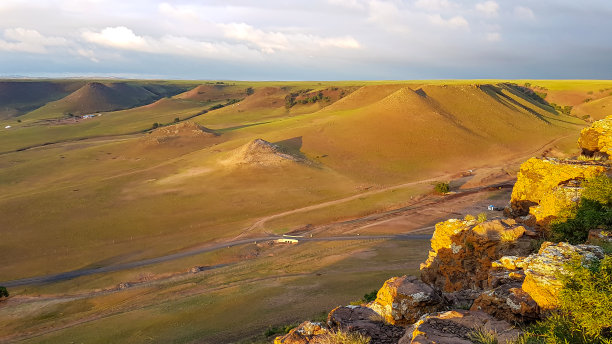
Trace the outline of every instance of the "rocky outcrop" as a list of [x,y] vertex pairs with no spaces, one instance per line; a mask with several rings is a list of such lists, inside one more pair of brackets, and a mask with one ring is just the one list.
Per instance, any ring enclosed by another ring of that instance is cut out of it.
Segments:
[[260,139],[256,139],[239,148],[227,159],[221,161],[222,164],[230,166],[244,166],[267,167],[277,167],[287,164],[299,162],[306,163],[307,160],[288,152],[279,145]]
[[603,258],[604,254],[602,247],[591,245],[572,245],[567,243],[563,243],[554,244],[546,241],[541,247],[537,254],[533,254],[525,258],[523,264],[525,275],[525,279],[522,285],[522,289],[533,298],[540,308],[544,310],[553,309],[558,306],[558,295],[562,285],[559,275],[566,272],[564,265],[574,257],[579,257],[584,263]]
[[284,336],[276,337],[273,344],[314,344],[318,343],[320,338],[330,332],[325,328],[323,324],[315,322],[306,321],[301,324],[292,330]]
[[412,324],[424,314],[437,311],[441,309],[442,299],[433,288],[413,276],[403,276],[401,277],[394,277],[386,281],[381,289],[377,292],[377,298],[371,303],[367,305],[382,317],[387,323],[398,325],[403,325]]
[[522,323],[534,320],[540,319],[540,309],[535,301],[531,297],[531,296],[521,289],[521,283],[519,282],[500,284],[497,288],[482,292],[472,305],[471,310],[483,311],[499,319],[503,319],[512,323]]
[[578,143],[582,151],[582,154],[590,157],[599,155],[608,158],[612,152],[612,116],[609,116],[604,119],[595,122],[590,126],[582,130]]
[[161,127],[154,130],[148,135],[143,138],[146,144],[161,144],[180,139],[198,139],[215,137],[219,135],[211,130],[191,121],[185,121],[177,124]]
[[344,307],[339,307],[331,311],[328,316],[328,326],[333,330],[340,330],[348,332],[358,332],[366,336],[371,338],[371,343],[388,344],[395,344],[405,334],[405,328],[386,323],[382,317],[370,308],[361,306],[348,306]]
[[496,333],[498,342],[503,343],[514,340],[520,335],[520,332],[504,320],[498,320],[483,312],[477,311],[454,310],[425,316],[407,330],[406,335],[398,342],[401,344],[473,344],[470,335],[476,331],[486,331]]
[[437,224],[431,242],[431,248],[427,261],[421,264],[421,279],[426,283],[444,292],[453,292],[468,289],[484,289],[488,287],[489,272],[492,262],[505,255],[526,255],[530,252],[532,239],[525,237],[525,227],[510,219],[489,221],[482,223],[478,223],[474,220],[464,220],[453,219]]
[[534,215],[538,224],[543,225],[547,224],[559,214],[560,210],[575,202],[580,196],[580,185],[583,180],[591,178],[606,172],[610,168],[606,164],[598,162],[571,161],[548,158],[542,159],[532,158],[522,164],[512,193],[510,213],[514,216]]

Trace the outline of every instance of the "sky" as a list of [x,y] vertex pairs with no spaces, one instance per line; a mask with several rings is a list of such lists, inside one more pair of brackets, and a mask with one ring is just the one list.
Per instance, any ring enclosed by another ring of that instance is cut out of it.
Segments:
[[306,1],[290,0],[186,0],[182,1],[124,0],[0,0],[0,76],[55,77],[101,77],[240,80],[405,80],[428,79],[612,79],[612,0],[312,0]]

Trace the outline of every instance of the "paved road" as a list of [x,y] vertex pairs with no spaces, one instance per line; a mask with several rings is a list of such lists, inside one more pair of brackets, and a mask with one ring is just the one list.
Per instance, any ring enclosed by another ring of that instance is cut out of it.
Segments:
[[[169,261],[209,252],[225,248],[247,244],[254,242],[273,240],[281,238],[283,236],[268,236],[237,240],[189,250],[181,252],[163,256],[131,262],[94,268],[73,270],[56,274],[45,275],[3,282],[0,282],[3,287],[12,287],[26,285],[39,285],[68,280],[79,277],[88,275],[125,270]],[[401,234],[399,235],[361,236],[316,237],[296,238],[301,242],[343,241],[356,240],[378,240],[382,239],[395,240],[431,239],[431,235],[407,234]]]

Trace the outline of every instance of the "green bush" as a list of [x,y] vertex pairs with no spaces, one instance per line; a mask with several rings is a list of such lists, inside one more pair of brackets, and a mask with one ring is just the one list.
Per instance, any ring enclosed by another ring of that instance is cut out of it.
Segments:
[[556,241],[567,241],[571,243],[582,243],[587,239],[589,230],[598,228],[608,230],[612,227],[612,181],[607,175],[602,175],[586,180],[582,184],[584,189],[582,195],[581,201],[576,209],[570,209],[568,214],[562,217],[567,220],[561,220],[551,223],[552,239]]
[[437,182],[434,187],[434,189],[437,193],[441,194],[445,194],[449,192],[450,191],[450,187],[448,183],[444,182]]
[[563,284],[559,297],[560,303],[559,311],[554,312],[546,319],[530,326],[517,343],[526,344],[612,344],[612,256],[606,256],[603,260],[594,262],[587,266],[583,265],[579,257],[571,261],[566,268],[568,273],[561,277]]
[[2,286],[0,286],[0,298],[7,297],[9,297],[9,294],[6,288]]
[[374,290],[369,293],[364,294],[364,296],[359,300],[353,301],[349,303],[352,305],[359,305],[367,303],[374,301],[377,297],[377,290]]
[[581,259],[577,258],[571,261],[568,265],[568,270],[570,274],[565,275],[562,279],[564,285],[559,296],[562,311],[567,314],[571,314],[572,317],[577,326],[588,336],[594,338],[598,338],[605,334],[611,335],[612,325],[612,256],[607,256],[603,259],[592,262],[587,266],[581,265]]

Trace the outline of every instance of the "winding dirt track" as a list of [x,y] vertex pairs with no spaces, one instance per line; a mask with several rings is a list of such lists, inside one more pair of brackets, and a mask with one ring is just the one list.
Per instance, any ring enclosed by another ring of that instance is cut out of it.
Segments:
[[[281,236],[267,236],[261,237],[230,241],[200,248],[193,249],[173,254],[137,261],[88,269],[81,269],[55,274],[45,275],[3,282],[0,282],[0,286],[11,287],[26,285],[39,285],[62,281],[88,275],[125,270],[174,260],[230,247],[252,243],[258,241],[262,241],[275,240],[283,237]],[[430,235],[399,234],[399,235],[359,236],[320,237],[314,238],[299,238],[299,242],[343,241],[356,240],[382,240],[380,239],[400,240],[429,239]]]

